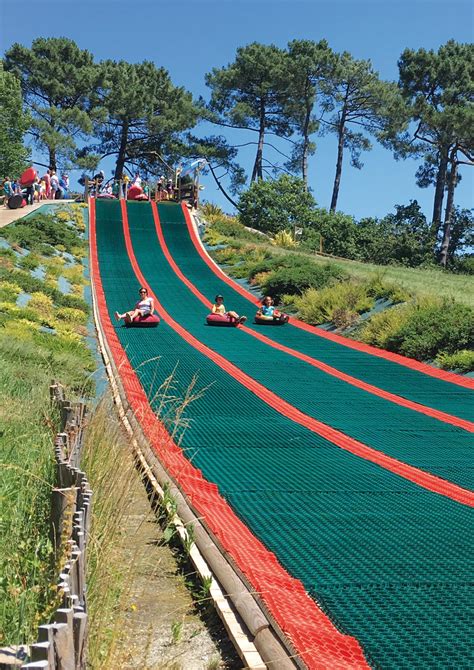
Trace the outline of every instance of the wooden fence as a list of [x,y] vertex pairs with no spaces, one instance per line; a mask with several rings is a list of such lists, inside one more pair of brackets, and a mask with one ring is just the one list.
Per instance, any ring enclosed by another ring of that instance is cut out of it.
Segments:
[[60,384],[54,383],[50,386],[51,402],[59,408],[61,419],[61,431],[57,434],[54,447],[57,472],[57,488],[53,488],[51,510],[51,536],[54,544],[59,572],[58,591],[60,603],[52,618],[52,623],[38,626],[38,641],[29,647],[29,660],[20,668],[55,670],[83,670],[86,666],[86,648],[88,625],[86,594],[86,580],[87,543],[91,519],[91,504],[92,494],[85,473],[80,470],[80,461],[86,412],[84,403],[71,403],[64,397],[64,390]]

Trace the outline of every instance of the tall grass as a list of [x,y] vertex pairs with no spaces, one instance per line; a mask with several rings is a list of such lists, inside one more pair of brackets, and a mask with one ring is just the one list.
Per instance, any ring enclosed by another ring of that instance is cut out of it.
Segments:
[[133,554],[126,563],[123,559],[125,543],[130,544],[123,531],[125,517],[130,513],[131,496],[138,477],[130,447],[110,398],[107,394],[95,409],[86,433],[82,464],[82,468],[86,472],[94,494],[93,507],[93,518],[88,547],[88,606],[90,631],[89,636],[88,663],[92,669],[103,670],[114,667],[114,653],[123,628],[134,560]]

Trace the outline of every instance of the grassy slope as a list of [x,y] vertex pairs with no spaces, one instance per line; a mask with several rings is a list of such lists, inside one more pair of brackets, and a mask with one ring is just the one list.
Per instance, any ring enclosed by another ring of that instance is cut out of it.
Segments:
[[[359,279],[365,279],[376,273],[382,273],[385,280],[390,282],[392,281],[404,287],[411,293],[418,296],[441,297],[452,298],[474,308],[474,277],[467,275],[455,274],[435,269],[422,269],[388,265],[384,266],[337,258],[335,262],[340,265],[352,276]],[[324,263],[333,259],[315,254],[310,254],[285,250],[284,253],[295,253],[309,257],[315,262]]]
[[[58,265],[64,265],[58,256],[44,255],[45,248],[35,249],[34,235],[29,244],[30,256],[18,256],[5,249],[0,256],[0,409],[0,506],[2,510],[0,534],[0,645],[30,641],[36,633],[36,626],[46,620],[54,604],[55,592],[48,584],[56,582],[55,567],[52,562],[52,548],[48,538],[50,495],[54,480],[52,439],[56,428],[56,418],[50,408],[48,388],[52,378],[57,378],[65,384],[70,396],[90,387],[88,377],[95,364],[83,340],[87,309],[80,298],[83,288],[81,259],[87,249],[78,234],[83,212],[77,211],[54,220],[57,230],[68,228],[66,220],[73,219],[76,225],[74,237],[67,236],[68,242],[76,243],[74,271],[63,268],[72,283],[73,303],[83,309],[76,309],[56,303],[62,299],[57,287]],[[32,276],[24,267],[26,258],[33,265],[38,261],[46,270],[46,279],[34,281],[34,294],[27,308],[19,308],[15,305],[20,282],[27,284]],[[14,243],[18,226],[12,224],[2,231]],[[42,330],[44,324],[54,328],[56,334]]]

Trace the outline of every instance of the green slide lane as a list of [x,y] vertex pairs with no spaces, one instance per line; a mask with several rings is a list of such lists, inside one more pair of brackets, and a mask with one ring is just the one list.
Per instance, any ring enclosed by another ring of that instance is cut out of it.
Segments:
[[[282,328],[260,327],[252,324],[250,318],[246,325],[256,329],[275,341],[302,352],[357,378],[403,397],[468,420],[474,421],[474,403],[472,391],[372,355],[357,351],[289,325]],[[251,317],[255,312],[255,306],[230,286],[221,281],[199,256],[189,235],[181,207],[171,204],[160,204],[158,208],[164,236],[173,258],[187,278],[204,294],[212,300],[216,293],[222,293],[225,297],[226,307]]]
[[473,435],[464,430],[423,415],[357,388],[281,351],[276,350],[239,329],[208,327],[205,321],[206,309],[198,298],[183,284],[167,261],[159,244],[150,207],[130,203],[128,210],[130,233],[135,255],[141,270],[167,312],[195,337],[302,412],[379,451],[469,489],[473,482],[472,451]]
[[[181,446],[207,479],[216,483],[235,511],[295,578],[299,578],[338,628],[357,637],[369,662],[374,668],[392,669],[470,667],[469,647],[472,634],[469,610],[473,601],[470,538],[473,511],[442,496],[427,491],[371,463],[339,449],[323,438],[281,416],[186,342],[163,321],[157,329],[127,329],[118,325],[116,331],[154,407],[158,407],[157,389],[169,374],[175,373],[176,391],[182,393],[196,373],[199,387],[206,387],[205,394],[187,407],[190,428],[183,433]],[[101,277],[111,319],[115,310],[127,309],[136,300],[138,284],[126,252],[118,203],[97,202],[97,243]],[[170,288],[164,276],[161,286],[155,287],[160,298]],[[137,217],[145,216],[146,207],[136,204]],[[228,334],[238,334],[232,329],[221,329]],[[155,249],[149,251],[157,264]]]

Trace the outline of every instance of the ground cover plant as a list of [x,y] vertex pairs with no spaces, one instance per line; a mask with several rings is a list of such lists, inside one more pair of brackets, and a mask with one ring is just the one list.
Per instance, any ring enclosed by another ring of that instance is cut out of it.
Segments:
[[[57,428],[57,417],[49,405],[49,385],[54,377],[66,386],[68,397],[87,396],[94,392],[90,374],[95,368],[94,359],[83,338],[90,308],[81,296],[84,284],[80,256],[85,254],[82,212],[69,206],[58,215],[39,215],[2,229],[1,234],[11,244],[0,255],[0,414],[2,429],[0,433],[0,495],[2,511],[0,541],[0,645],[30,641],[35,634],[37,625],[47,620],[56,603],[55,581],[56,577],[49,532],[50,491],[54,483],[52,439]],[[76,259],[61,259],[59,269],[68,264],[75,269],[74,277],[69,278],[76,294],[63,294],[58,287],[57,273],[41,280],[30,273],[39,265],[46,265],[53,259],[59,258],[57,249],[46,239],[53,229],[53,242],[75,253]],[[22,245],[32,250],[28,255]],[[30,224],[34,235],[27,232]]]

